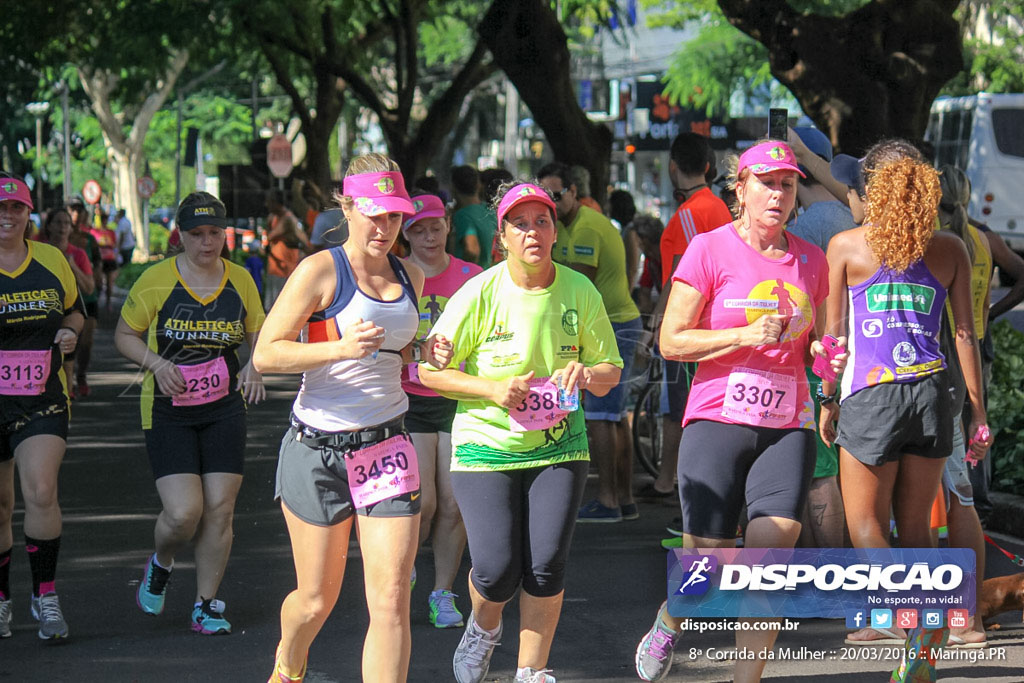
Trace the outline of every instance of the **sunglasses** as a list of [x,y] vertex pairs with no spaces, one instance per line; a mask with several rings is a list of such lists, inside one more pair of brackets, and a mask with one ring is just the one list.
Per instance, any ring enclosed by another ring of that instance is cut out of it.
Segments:
[[551,196],[553,200],[557,202],[561,200],[564,195],[568,192],[568,189],[564,189],[560,191],[550,191]]

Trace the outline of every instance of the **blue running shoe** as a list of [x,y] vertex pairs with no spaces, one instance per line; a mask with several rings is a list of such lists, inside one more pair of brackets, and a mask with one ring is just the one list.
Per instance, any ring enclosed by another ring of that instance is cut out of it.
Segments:
[[577,522],[582,523],[615,523],[623,521],[623,516],[619,507],[610,508],[605,506],[595,499],[581,506],[578,511]]
[[222,616],[226,606],[223,601],[214,599],[203,599],[194,606],[191,619],[192,623],[191,627],[193,631],[205,635],[231,634],[231,624]]
[[437,628],[458,628],[464,625],[463,616],[456,606],[454,600],[457,595],[447,590],[441,589],[430,593],[428,600],[430,623]]
[[142,611],[148,614],[155,615],[161,614],[164,608],[166,587],[171,571],[156,564],[154,554],[148,559],[144,571],[144,575],[137,591],[137,604]]

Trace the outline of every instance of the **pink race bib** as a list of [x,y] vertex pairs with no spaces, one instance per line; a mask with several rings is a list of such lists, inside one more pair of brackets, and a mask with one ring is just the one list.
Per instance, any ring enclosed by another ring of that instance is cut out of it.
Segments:
[[172,406],[190,406],[206,404],[217,400],[227,395],[229,391],[230,383],[227,366],[224,357],[221,356],[207,362],[194,365],[178,365],[186,384],[186,390],[180,394],[172,397]]
[[349,487],[355,508],[361,508],[400,495],[418,490],[420,486],[417,455],[411,441],[404,435],[397,435],[380,443],[346,454],[345,459]]
[[43,393],[50,372],[51,350],[9,350],[0,352],[0,395],[11,395],[18,396],[39,395]]
[[511,431],[518,432],[541,430],[549,428],[562,420],[568,412],[559,408],[558,403],[558,387],[548,378],[538,378],[529,381],[530,392],[519,406],[509,412]]
[[792,422],[796,413],[796,379],[790,375],[747,368],[738,368],[729,375],[727,388],[721,415],[734,421],[756,426],[775,427],[783,427]]

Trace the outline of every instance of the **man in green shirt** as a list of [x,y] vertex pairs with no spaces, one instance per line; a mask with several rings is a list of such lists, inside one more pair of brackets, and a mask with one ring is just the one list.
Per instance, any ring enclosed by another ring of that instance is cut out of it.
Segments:
[[491,265],[491,248],[496,228],[496,218],[494,212],[481,201],[479,194],[481,189],[478,170],[468,165],[454,168],[451,173],[452,190],[456,201],[456,209],[453,215],[454,233],[454,243],[453,252],[456,257],[475,263],[485,269]]
[[625,247],[619,233],[609,220],[600,213],[581,204],[568,166],[557,162],[545,165],[538,174],[539,183],[551,193],[555,201],[558,220],[558,233],[552,256],[555,261],[571,267],[591,279],[601,295],[615,334],[619,352],[624,364],[619,384],[602,398],[585,392],[584,407],[591,452],[598,469],[599,487],[597,498],[583,505],[578,516],[579,522],[613,522],[637,518],[638,512],[632,497],[632,445],[625,407],[629,377],[636,345],[643,331],[639,311],[630,296],[626,273]]

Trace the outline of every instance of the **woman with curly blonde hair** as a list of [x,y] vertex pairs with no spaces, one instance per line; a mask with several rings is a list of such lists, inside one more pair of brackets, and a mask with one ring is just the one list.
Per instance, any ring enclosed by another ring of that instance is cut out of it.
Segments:
[[[837,235],[830,242],[827,256],[830,270],[826,329],[831,335],[849,337],[850,358],[841,382],[841,403],[834,381],[822,383],[820,429],[822,440],[840,445],[840,474],[847,525],[855,548],[884,548],[889,546],[889,512],[893,509],[902,547],[930,547],[929,518],[945,463],[953,448],[953,413],[946,359],[938,346],[945,300],[950,298],[955,324],[955,349],[966,383],[973,416],[967,434],[975,434],[985,422],[979,350],[973,321],[970,285],[971,265],[963,242],[950,232],[936,232],[936,217],[941,195],[939,177],[913,146],[903,140],[887,140],[872,146],[862,164],[868,192],[865,225]],[[877,643],[881,640],[902,644],[904,637],[887,629],[863,629],[851,635],[847,644]],[[947,631],[911,632],[911,643],[943,646]],[[982,459],[992,439],[988,437],[971,445],[974,456]],[[921,657],[925,679],[934,675],[933,662]]]

